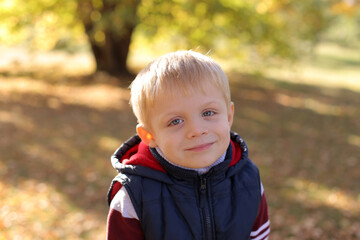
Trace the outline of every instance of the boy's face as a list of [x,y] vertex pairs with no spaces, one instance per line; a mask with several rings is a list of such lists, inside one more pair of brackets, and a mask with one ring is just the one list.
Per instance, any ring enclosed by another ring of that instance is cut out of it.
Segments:
[[150,147],[159,147],[167,159],[173,163],[184,167],[193,168],[201,168],[209,166],[217,160],[226,150],[230,141],[230,129],[233,121],[234,109],[233,103],[227,103],[224,98],[222,92],[210,83],[206,83],[203,87],[203,91],[200,89],[193,89],[190,94],[184,95],[180,91],[174,94],[162,94],[155,99],[155,103],[150,115],[151,132],[152,138],[149,143]]

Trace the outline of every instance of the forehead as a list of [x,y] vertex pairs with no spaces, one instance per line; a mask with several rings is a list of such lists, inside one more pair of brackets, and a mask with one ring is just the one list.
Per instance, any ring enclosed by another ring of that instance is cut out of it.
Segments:
[[187,107],[192,108],[200,105],[207,104],[211,102],[225,103],[227,102],[220,88],[217,87],[210,83],[194,87],[190,87],[186,89],[178,90],[174,89],[167,91],[161,91],[154,99],[152,108],[158,112],[164,112],[170,109],[180,108],[183,106],[187,105]]
[[154,97],[154,104],[156,100],[160,100],[160,101],[172,98],[185,98],[190,97],[196,95],[198,96],[203,95],[208,95],[210,91],[212,93],[216,92],[220,94],[218,95],[224,95],[222,89],[213,82],[207,81],[197,81],[199,82],[187,83],[183,84],[182,86],[170,85],[169,86],[158,89],[157,93]]

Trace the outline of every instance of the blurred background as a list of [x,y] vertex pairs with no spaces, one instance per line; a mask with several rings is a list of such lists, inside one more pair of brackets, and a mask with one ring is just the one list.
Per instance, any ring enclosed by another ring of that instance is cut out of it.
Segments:
[[183,49],[192,49],[209,55],[219,62],[229,76],[236,111],[233,129],[245,139],[250,149],[250,157],[260,168],[269,206],[272,229],[270,239],[360,239],[360,2],[356,0],[192,0],[35,0],[1,0],[0,8],[0,240],[22,239],[105,239],[108,206],[106,197],[109,184],[116,173],[110,163],[110,156],[119,145],[135,133],[136,120],[128,106],[129,95],[128,86],[138,71],[154,58],[168,52]]

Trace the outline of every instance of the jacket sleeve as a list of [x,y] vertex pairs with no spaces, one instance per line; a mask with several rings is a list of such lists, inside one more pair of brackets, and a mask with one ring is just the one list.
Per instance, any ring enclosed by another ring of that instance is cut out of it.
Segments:
[[262,197],[257,217],[253,226],[250,236],[252,240],[267,240],[269,236],[270,232],[270,221],[268,215],[268,208],[266,198],[263,187],[262,183],[261,185],[261,191]]
[[117,193],[116,193],[111,201],[107,222],[107,240],[144,240],[145,238],[139,220],[132,203],[126,190],[121,184]]

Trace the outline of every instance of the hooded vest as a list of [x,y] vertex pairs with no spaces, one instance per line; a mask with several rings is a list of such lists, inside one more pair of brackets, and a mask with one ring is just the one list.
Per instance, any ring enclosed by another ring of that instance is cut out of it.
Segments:
[[[136,146],[140,144],[141,140],[137,135],[125,143],[115,152],[112,158],[113,165],[119,173],[113,181],[108,196],[108,200],[110,205],[113,187],[116,182],[120,182],[127,190],[140,222],[146,239],[153,240],[167,239],[172,240],[199,239],[210,240],[214,239],[227,240],[243,240],[248,239],[258,212],[261,199],[261,183],[258,169],[248,157],[248,150],[246,144],[239,135],[231,132],[231,142],[228,147],[224,161],[210,169],[207,173],[200,175],[195,171],[183,169],[170,164],[157,153],[155,149],[148,148],[151,154],[161,166],[152,168],[144,165],[130,165],[122,163],[124,158],[136,153]],[[233,159],[240,155],[235,153],[235,151],[241,151],[241,159]]]

